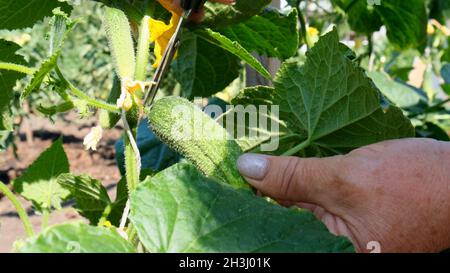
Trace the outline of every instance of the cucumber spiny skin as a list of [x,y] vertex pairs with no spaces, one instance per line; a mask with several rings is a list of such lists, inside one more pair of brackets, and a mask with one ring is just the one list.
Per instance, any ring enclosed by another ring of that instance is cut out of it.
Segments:
[[116,73],[122,81],[125,78],[133,79],[135,72],[135,62],[136,64],[134,47],[130,25],[127,16],[120,9],[105,7],[104,23],[111,52]]
[[[176,97],[165,97],[154,103],[148,113],[149,123],[155,134],[172,148],[188,159],[201,171],[207,176],[215,178],[236,188],[240,188],[251,189],[245,181],[236,168],[236,162],[243,151],[233,139],[227,137],[227,131],[215,121],[205,114],[195,105],[184,98]],[[212,139],[207,137],[181,138],[177,138],[174,133],[174,125],[181,122],[186,122],[182,130],[187,130],[190,135],[199,134],[198,127],[206,135],[213,133],[222,136]],[[174,111],[177,107],[183,107],[178,109],[185,110],[180,112]],[[181,113],[184,117],[179,117]]]

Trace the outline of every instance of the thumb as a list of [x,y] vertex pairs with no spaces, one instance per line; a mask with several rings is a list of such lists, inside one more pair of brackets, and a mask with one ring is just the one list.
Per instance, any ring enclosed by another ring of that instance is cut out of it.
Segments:
[[317,158],[278,157],[255,154],[244,154],[238,159],[237,164],[238,169],[250,184],[263,193],[275,199],[296,202],[304,202],[316,204],[323,207],[336,206],[337,200],[343,200],[338,196],[345,183],[340,181],[339,176],[341,157]]

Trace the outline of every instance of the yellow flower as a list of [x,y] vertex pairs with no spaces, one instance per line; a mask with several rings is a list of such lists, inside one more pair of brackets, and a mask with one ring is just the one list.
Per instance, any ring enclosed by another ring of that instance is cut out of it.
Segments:
[[106,220],[106,221],[102,223],[103,226],[108,228],[112,227],[112,225],[110,221]]
[[427,34],[429,35],[433,35],[435,31],[435,30],[432,24],[429,23],[427,26]]
[[154,53],[156,58],[156,60],[152,67],[158,67],[159,64],[171,38],[174,34],[176,30],[178,24],[181,17],[178,10],[175,9],[173,5],[171,5],[169,1],[165,0],[158,1],[167,9],[171,12],[172,16],[168,25],[161,21],[150,18],[149,22],[150,36],[150,41],[155,43]]
[[141,99],[147,85],[145,82],[139,81],[135,81],[129,78],[123,78],[121,85],[121,94],[117,102],[117,106],[126,110],[126,111],[130,110],[133,104],[133,98],[136,105],[142,106],[142,99]]
[[307,33],[306,38],[307,44],[311,46],[315,44],[319,39],[320,31],[313,27],[308,27],[307,29]]
[[308,27],[307,32],[308,35],[311,36],[315,36],[319,35],[319,31],[315,28],[313,27]]

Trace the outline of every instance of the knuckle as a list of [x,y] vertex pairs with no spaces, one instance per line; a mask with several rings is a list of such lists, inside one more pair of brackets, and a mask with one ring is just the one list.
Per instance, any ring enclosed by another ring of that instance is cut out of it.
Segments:
[[302,164],[299,164],[300,160],[295,158],[291,158],[293,159],[290,159],[285,169],[282,171],[280,179],[281,184],[279,188],[280,189],[280,193],[282,196],[286,196],[290,194],[294,190],[296,177],[298,174],[298,169],[300,169]]

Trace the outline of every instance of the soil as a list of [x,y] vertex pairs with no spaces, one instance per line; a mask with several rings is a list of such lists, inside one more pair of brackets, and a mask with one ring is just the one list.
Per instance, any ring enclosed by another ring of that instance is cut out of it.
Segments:
[[[102,140],[97,147],[97,151],[85,151],[83,144],[83,138],[97,122],[95,118],[81,120],[76,113],[68,114],[54,123],[43,117],[31,116],[28,123],[23,123],[19,131],[21,135],[15,141],[17,149],[15,157],[12,147],[0,154],[0,181],[9,183],[22,174],[25,169],[56,139],[62,135],[64,149],[69,159],[71,171],[76,174],[87,174],[101,181],[113,199],[115,191],[115,187],[120,178],[120,174],[115,161],[114,143],[121,136],[121,128],[115,128],[104,132]],[[14,241],[25,238],[25,233],[21,222],[11,202],[6,198],[0,195],[0,252],[11,252]],[[65,222],[69,220],[83,220],[72,206],[69,202],[64,204],[62,210],[52,213],[50,217],[50,224]],[[20,197],[19,199],[28,212],[35,232],[40,231],[41,216],[34,213],[31,203]],[[27,131],[29,136],[33,137],[26,139]]]

